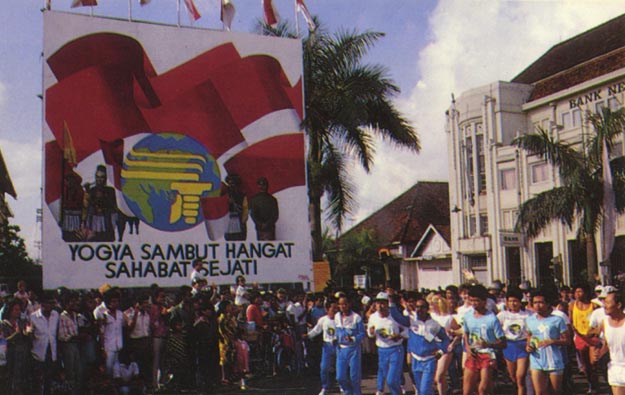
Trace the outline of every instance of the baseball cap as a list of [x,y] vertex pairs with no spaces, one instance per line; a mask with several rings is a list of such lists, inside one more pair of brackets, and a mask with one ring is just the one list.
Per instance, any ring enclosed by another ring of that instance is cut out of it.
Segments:
[[603,290],[603,286],[599,285],[597,285],[596,287],[595,285],[594,292],[602,292]]
[[616,288],[614,286],[606,285],[607,286],[603,287],[601,293],[598,297],[598,298],[602,299],[606,298],[609,293],[613,293],[616,292]]
[[380,301],[382,300],[387,301],[389,300],[389,296],[388,293],[384,292],[379,292],[376,296],[375,300]]

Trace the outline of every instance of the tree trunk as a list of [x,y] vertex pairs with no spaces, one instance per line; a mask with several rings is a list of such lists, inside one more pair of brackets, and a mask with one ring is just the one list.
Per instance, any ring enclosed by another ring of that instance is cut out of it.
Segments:
[[586,245],[587,267],[587,275],[589,284],[594,285],[596,281],[597,269],[597,252],[596,241],[594,235],[586,235]]
[[323,258],[323,244],[321,220],[321,197],[313,191],[314,186],[309,186],[311,192],[309,195],[309,213],[311,230],[312,252],[313,261],[321,261]]

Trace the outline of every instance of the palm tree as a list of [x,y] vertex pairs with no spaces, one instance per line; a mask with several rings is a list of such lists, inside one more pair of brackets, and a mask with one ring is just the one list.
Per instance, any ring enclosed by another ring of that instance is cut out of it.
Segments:
[[[587,267],[587,274],[589,281],[593,281],[597,273],[597,248],[595,235],[600,225],[602,211],[603,193],[602,165],[601,154],[604,142],[608,143],[608,150],[612,151],[613,139],[625,129],[625,108],[614,111],[604,107],[599,114],[587,112],[586,119],[591,124],[594,133],[585,141],[581,150],[573,144],[560,141],[542,128],[538,128],[537,133],[520,136],[512,142],[531,155],[541,156],[553,166],[557,168],[561,181],[560,186],[538,194],[521,205],[515,231],[524,233],[531,239],[539,235],[544,228],[556,220],[572,228],[577,220],[578,239],[586,241]],[[611,161],[610,166],[613,177],[613,185],[616,196],[616,208],[619,213],[625,212],[625,157],[620,157]]]
[[[324,195],[327,199],[326,217],[339,232],[344,221],[354,208],[354,188],[347,172],[347,161],[355,157],[368,173],[373,163],[375,150],[373,137],[378,136],[394,145],[416,152],[420,151],[420,143],[415,130],[393,105],[391,99],[401,91],[388,76],[387,70],[379,65],[366,64],[363,59],[367,52],[384,34],[377,32],[362,32],[342,30],[334,34],[329,34],[319,27],[303,39],[305,108],[306,112],[303,127],[309,139],[308,164],[308,176],[311,231],[313,242],[313,260],[322,260],[321,200]],[[262,34],[290,37],[295,35],[283,24],[274,29],[263,24]]]

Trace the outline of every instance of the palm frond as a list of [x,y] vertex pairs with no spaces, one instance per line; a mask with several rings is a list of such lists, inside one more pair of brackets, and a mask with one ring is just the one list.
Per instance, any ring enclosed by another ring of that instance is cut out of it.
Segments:
[[347,175],[346,164],[343,154],[331,144],[326,144],[324,151],[324,160],[321,167],[321,181],[328,196],[328,204],[326,216],[337,230],[341,230],[343,225],[343,220],[352,213],[354,206],[354,187]]
[[532,155],[536,155],[541,157],[548,161],[553,166],[558,167],[559,174],[564,179],[569,179],[571,174],[579,173],[580,169],[584,167],[584,161],[583,154],[576,150],[572,145],[554,140],[544,128],[538,127],[535,133],[522,135],[514,139],[512,143]]
[[575,193],[568,187],[559,187],[543,192],[524,202],[521,206],[515,227],[515,231],[523,233],[530,238],[534,238],[540,234],[543,229],[553,221],[557,220],[571,228],[576,214],[578,210]]
[[599,113],[595,113],[588,111],[585,117],[592,126],[595,133],[590,140],[588,146],[588,150],[587,157],[595,163],[601,163],[601,154],[604,141],[608,143],[608,151],[612,152],[614,143],[612,142],[616,136],[622,133],[625,128],[625,107],[614,111],[607,107],[603,107]]

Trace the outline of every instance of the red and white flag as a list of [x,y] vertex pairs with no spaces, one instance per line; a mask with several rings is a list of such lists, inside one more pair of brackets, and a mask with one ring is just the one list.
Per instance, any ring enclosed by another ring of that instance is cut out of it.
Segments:
[[307,7],[304,1],[305,0],[295,0],[296,6],[296,10],[302,14],[308,25],[310,31],[314,31],[317,27],[310,12]]
[[97,6],[97,0],[73,0],[71,6],[73,8],[79,7],[82,6]]
[[274,27],[278,24],[279,18],[277,11],[276,11],[272,0],[262,0],[264,14],[264,18],[267,25]]
[[149,4],[151,0],[139,0],[140,5],[143,6]]
[[199,19],[201,16],[195,5],[193,0],[184,0],[184,3],[188,11],[190,16],[194,21]]
[[233,20],[236,12],[234,4],[231,0],[221,0],[221,16],[220,18],[224,26],[224,30],[230,31]]

